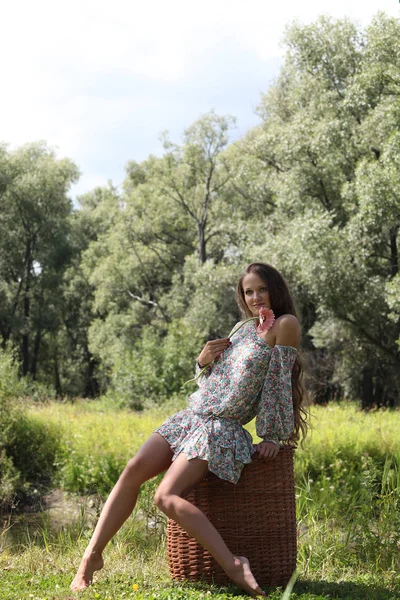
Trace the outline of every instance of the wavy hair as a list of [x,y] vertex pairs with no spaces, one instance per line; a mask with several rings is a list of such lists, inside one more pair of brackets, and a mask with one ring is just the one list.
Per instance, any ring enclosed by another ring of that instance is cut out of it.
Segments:
[[[282,275],[273,267],[265,263],[252,263],[247,266],[245,271],[240,278],[237,286],[236,295],[238,305],[244,317],[249,318],[253,316],[246,303],[243,286],[243,280],[246,275],[250,273],[258,275],[266,285],[269,295],[271,306],[276,318],[288,313],[297,317],[296,308],[288,286]],[[305,365],[305,360],[298,350],[292,372],[292,388],[294,420],[294,429],[292,434],[288,441],[296,445],[301,435],[302,443],[306,436],[308,428],[307,420],[308,412],[306,409],[308,402],[308,394],[304,383]]]

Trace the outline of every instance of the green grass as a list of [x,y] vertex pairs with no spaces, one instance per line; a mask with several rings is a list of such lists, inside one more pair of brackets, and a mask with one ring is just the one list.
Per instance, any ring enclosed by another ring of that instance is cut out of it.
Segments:
[[[361,598],[382,600],[400,598],[400,411],[361,413],[354,405],[343,405],[313,408],[313,430],[306,447],[296,452],[296,492],[299,529],[298,578],[290,598],[302,600],[337,598]],[[116,411],[101,403],[78,402],[74,404],[50,404],[29,409],[32,418],[57,425],[64,432],[58,462],[58,484],[73,494],[105,496],[126,462],[159,423],[179,406],[171,406],[137,415],[123,410]],[[171,584],[165,554],[165,519],[153,508],[152,497],[156,484],[154,480],[143,489],[137,514],[127,522],[109,546],[106,555],[106,568],[97,575],[94,587],[78,596],[84,599],[156,599],[245,598],[238,590],[186,584]],[[33,598],[50,600],[76,598],[68,587],[91,532],[82,516],[76,523],[55,533],[46,521],[34,531],[28,527],[17,544],[8,542],[5,533],[0,538],[0,598],[12,600]],[[272,590],[269,597],[273,600],[282,598],[283,590]],[[254,423],[248,427],[254,434]]]

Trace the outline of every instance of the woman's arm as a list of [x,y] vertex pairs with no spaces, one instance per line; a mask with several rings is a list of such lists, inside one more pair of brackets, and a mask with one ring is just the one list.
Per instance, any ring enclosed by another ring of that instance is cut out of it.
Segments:
[[271,357],[270,364],[261,395],[259,410],[256,423],[258,436],[270,439],[256,444],[256,449],[259,459],[274,458],[279,450],[279,439],[285,439],[291,432],[293,424],[293,413],[291,379],[291,373],[295,358],[295,350],[300,344],[300,324],[294,315],[284,315],[277,320],[276,337],[276,345],[280,348],[275,348]]

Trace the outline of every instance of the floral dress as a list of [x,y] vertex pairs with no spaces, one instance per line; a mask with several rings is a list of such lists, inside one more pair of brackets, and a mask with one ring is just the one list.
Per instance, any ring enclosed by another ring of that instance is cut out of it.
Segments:
[[207,461],[209,469],[222,479],[237,483],[244,465],[251,462],[254,449],[251,435],[242,427],[256,416],[256,433],[262,439],[279,445],[280,440],[288,440],[293,430],[294,424],[291,375],[297,352],[294,347],[280,345],[270,346],[258,335],[254,322],[250,321],[232,336],[231,344],[215,364],[200,377],[198,390],[190,396],[188,407],[167,419],[156,431],[165,438],[173,451],[173,460],[183,451],[189,460],[197,457]]

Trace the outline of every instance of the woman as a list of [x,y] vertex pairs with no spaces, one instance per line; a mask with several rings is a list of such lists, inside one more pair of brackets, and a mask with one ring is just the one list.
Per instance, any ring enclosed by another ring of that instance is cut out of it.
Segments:
[[[221,478],[237,483],[244,464],[251,462],[253,453],[257,452],[259,460],[271,460],[278,454],[280,441],[297,441],[300,431],[305,435],[306,427],[302,405],[305,395],[301,382],[301,362],[296,350],[300,343],[300,326],[295,314],[294,304],[285,281],[276,269],[263,263],[251,263],[238,282],[237,295],[238,304],[248,321],[230,337],[207,342],[197,359],[197,371],[209,364],[209,368],[199,379],[199,390],[190,396],[188,408],[175,414],[156,430],[128,463],[105,504],[76,576],[71,585],[72,590],[84,589],[90,585],[94,571],[103,567],[102,551],[131,513],[135,505],[141,484],[162,472],[166,473],[155,495],[155,503],[169,518],[173,519],[209,551],[235,583],[253,597],[265,595],[253,577],[248,560],[244,557],[234,556],[227,547],[219,533],[200,510],[182,498],[182,494],[197,483],[211,470]],[[272,309],[276,319],[269,330],[258,333],[255,321],[261,309]],[[250,435],[241,425],[251,421],[256,416],[256,432],[264,440],[254,447]]]

